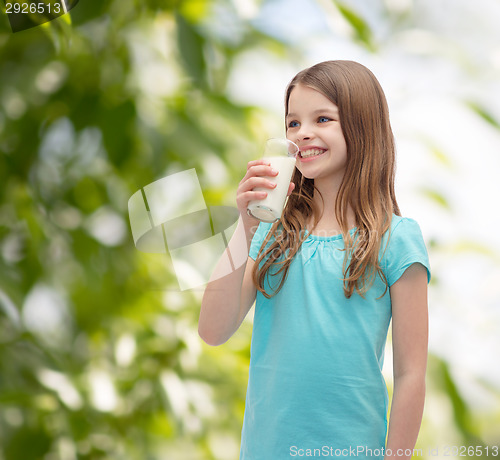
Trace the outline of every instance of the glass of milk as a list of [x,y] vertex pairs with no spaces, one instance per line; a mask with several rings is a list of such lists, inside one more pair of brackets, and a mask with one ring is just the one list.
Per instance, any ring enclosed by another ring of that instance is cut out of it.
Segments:
[[263,199],[250,201],[247,208],[247,213],[251,216],[268,223],[275,222],[281,218],[282,213],[285,203],[290,182],[295,168],[296,156],[299,151],[299,147],[295,143],[284,138],[272,138],[267,141],[263,158],[269,162],[271,167],[280,172],[275,176],[266,176],[270,181],[277,184],[274,189],[259,187],[252,189],[255,191],[265,191],[268,195]]

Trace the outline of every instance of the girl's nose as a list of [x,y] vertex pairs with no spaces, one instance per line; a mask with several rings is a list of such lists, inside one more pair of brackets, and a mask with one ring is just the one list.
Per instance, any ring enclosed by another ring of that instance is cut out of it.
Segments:
[[311,130],[306,126],[301,126],[301,127],[297,133],[297,141],[310,140],[313,136],[313,134]]

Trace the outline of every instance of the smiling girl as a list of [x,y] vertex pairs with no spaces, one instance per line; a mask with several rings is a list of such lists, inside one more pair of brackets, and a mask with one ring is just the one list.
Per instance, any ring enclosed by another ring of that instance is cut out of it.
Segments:
[[[358,458],[406,457],[404,452],[413,449],[418,435],[424,402],[427,349],[427,284],[430,278],[428,256],[419,226],[414,220],[401,217],[394,193],[395,149],[385,96],[375,76],[363,65],[350,61],[327,61],[302,71],[293,78],[286,91],[285,104],[287,138],[295,142],[300,148],[286,206],[281,219],[273,224],[260,223],[246,213],[247,202],[265,197],[265,192],[252,191],[257,187],[273,188],[267,177],[278,174],[263,160],[251,161],[238,188],[236,201],[240,212],[238,227],[229,245],[229,252],[248,254],[246,263],[226,277],[212,280],[207,286],[202,303],[199,322],[199,335],[210,345],[222,344],[236,331],[255,301],[250,367],[241,444],[240,460],[287,460],[301,452],[330,453],[339,456],[354,455]],[[382,371],[386,338],[392,317],[392,334],[394,387],[389,428],[387,423],[388,395]]]

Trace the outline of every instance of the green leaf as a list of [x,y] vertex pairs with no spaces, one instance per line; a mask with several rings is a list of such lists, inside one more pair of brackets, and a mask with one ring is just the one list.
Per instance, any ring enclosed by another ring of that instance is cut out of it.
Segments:
[[451,210],[451,206],[447,198],[440,192],[434,189],[424,187],[420,189],[420,190],[422,194],[441,207],[447,210]]
[[454,252],[471,252],[478,253],[482,255],[494,258],[496,254],[494,250],[486,245],[474,241],[468,240],[461,240],[456,243],[452,248]]
[[35,425],[36,426],[25,426],[19,429],[9,436],[4,449],[5,454],[5,458],[10,459],[19,458],[20,453],[22,452],[22,457],[28,459],[43,458],[49,451],[52,442],[50,434],[48,431]]
[[454,417],[454,422],[467,443],[474,441],[481,442],[476,436],[474,427],[471,421],[472,419],[470,408],[462,396],[450,371],[449,366],[446,362],[437,357],[431,357],[430,362],[435,380],[446,394],[449,399],[452,406]]
[[191,22],[196,23],[200,21],[207,15],[211,2],[207,0],[190,0],[181,2],[180,6],[180,10],[183,16]]
[[184,16],[180,14],[176,14],[178,47],[182,63],[188,73],[193,79],[197,86],[205,87],[206,65],[203,48],[204,48],[204,39],[190,22],[188,22]]
[[450,158],[444,151],[437,147],[434,146],[430,148],[431,152],[436,160],[440,163],[447,167],[451,168],[453,165],[453,163]]
[[471,109],[484,120],[495,128],[500,130],[500,122],[483,106],[476,102],[472,101],[468,101],[467,104],[470,109]]
[[376,47],[373,42],[373,38],[371,30],[369,26],[366,21],[350,8],[340,2],[335,1],[335,4],[342,15],[352,27],[355,33],[355,38],[369,50],[371,51],[375,51]]

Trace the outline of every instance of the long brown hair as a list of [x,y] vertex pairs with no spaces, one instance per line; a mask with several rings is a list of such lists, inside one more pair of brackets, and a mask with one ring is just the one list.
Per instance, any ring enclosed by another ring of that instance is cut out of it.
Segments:
[[[291,92],[299,83],[320,92],[338,107],[340,123],[347,147],[347,156],[345,172],[335,203],[335,213],[341,229],[345,245],[343,269],[344,295],[349,299],[355,290],[363,297],[378,273],[385,284],[387,289],[387,281],[379,264],[379,253],[383,234],[390,228],[392,213],[401,216],[394,192],[395,160],[395,150],[394,139],[390,124],[388,107],[384,92],[374,74],[363,65],[352,61],[327,61],[315,65],[298,73],[287,86],[285,97],[285,117],[288,113],[288,105]],[[319,209],[313,198],[315,190],[321,196],[312,179],[305,178],[296,167],[292,180],[295,187],[287,202],[281,219],[272,226],[259,252],[253,272],[253,279],[257,289],[269,298],[280,290],[285,282],[290,264],[307,235],[304,231],[308,219],[313,216],[313,230],[321,217]],[[272,265],[275,269],[272,276],[281,275],[280,284],[271,295],[264,290],[264,281]],[[350,206],[353,211],[357,229],[353,236],[349,233],[347,213]],[[262,251],[273,236],[275,240]]]

